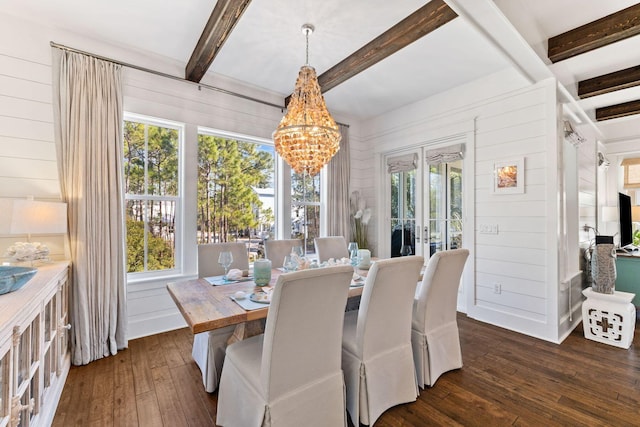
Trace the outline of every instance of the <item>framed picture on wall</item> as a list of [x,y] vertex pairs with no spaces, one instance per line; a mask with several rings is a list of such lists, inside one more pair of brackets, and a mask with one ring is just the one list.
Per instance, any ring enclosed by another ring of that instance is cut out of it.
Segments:
[[494,164],[492,188],[494,194],[509,194],[524,193],[525,185],[525,169],[524,157],[514,159],[495,162]]

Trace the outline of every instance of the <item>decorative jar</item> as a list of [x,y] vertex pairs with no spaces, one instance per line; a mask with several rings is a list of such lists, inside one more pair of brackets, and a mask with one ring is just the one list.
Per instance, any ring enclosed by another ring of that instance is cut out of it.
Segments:
[[254,282],[259,286],[265,286],[270,282],[271,278],[271,274],[272,264],[269,259],[258,259],[254,261],[254,266],[253,270],[254,276]]

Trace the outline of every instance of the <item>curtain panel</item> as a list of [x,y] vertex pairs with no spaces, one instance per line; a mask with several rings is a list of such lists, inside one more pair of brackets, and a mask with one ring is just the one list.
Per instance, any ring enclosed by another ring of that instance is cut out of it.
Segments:
[[126,308],[124,252],[124,235],[122,175],[122,125],[123,119],[121,66],[84,55],[53,48],[53,94],[55,138],[62,198],[68,205],[69,246],[72,263],[70,314],[72,328],[70,334],[73,365],[81,365],[116,353],[127,346],[126,333]]
[[328,199],[328,226],[327,235],[332,236],[343,236],[348,240],[351,234],[350,229],[350,202],[349,195],[350,173],[349,132],[349,127],[341,124],[339,126],[342,137],[340,144],[340,149],[328,164],[328,187],[327,191]]

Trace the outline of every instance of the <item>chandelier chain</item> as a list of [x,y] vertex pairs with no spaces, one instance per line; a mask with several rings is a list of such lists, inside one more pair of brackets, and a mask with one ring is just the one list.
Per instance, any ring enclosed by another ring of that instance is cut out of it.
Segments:
[[305,31],[306,41],[306,65],[309,65],[309,37],[310,31],[306,30],[308,31]]

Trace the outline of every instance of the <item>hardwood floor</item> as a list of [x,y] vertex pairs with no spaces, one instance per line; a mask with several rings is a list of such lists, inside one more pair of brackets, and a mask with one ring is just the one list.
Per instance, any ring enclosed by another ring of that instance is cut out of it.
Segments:
[[[431,389],[422,390],[417,402],[397,406],[385,412],[375,425],[380,426],[635,426],[640,425],[640,340],[638,332],[630,349],[626,350],[586,340],[579,326],[560,346],[472,320],[463,315],[458,315],[464,364],[462,369],[444,374]],[[192,336],[187,328],[130,341],[128,349],[83,367],[72,367],[52,426],[214,426],[217,398],[203,390],[200,372],[191,357]]]

